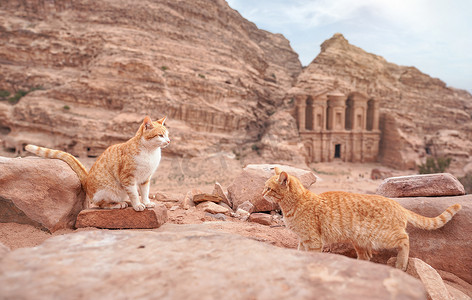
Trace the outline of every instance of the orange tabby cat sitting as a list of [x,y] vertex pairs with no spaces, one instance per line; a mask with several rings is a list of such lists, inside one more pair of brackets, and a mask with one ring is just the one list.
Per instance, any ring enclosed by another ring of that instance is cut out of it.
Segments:
[[[77,173],[88,200],[101,208],[113,209],[118,208],[126,208],[128,197],[135,211],[143,211],[146,207],[150,208],[156,205],[149,200],[149,193],[150,179],[160,163],[161,155],[161,149],[169,145],[168,131],[164,125],[166,117],[154,122],[147,116],[140,126],[135,136],[126,142],[108,147],[99,157],[88,172],[84,166],[71,154],[57,150],[53,150],[32,145],[27,145],[26,150],[42,157],[59,159],[64,161]],[[141,195],[142,203],[139,199],[138,188]]]
[[358,259],[369,260],[372,256],[372,250],[389,249],[397,248],[399,250],[395,267],[405,271],[407,267],[409,252],[409,237],[405,230],[408,222],[416,227],[427,230],[437,229],[444,225],[461,209],[461,205],[456,204],[448,208],[440,215],[434,218],[424,217],[406,209],[393,200],[377,195],[368,195],[343,192],[326,192],[319,195],[313,193],[303,187],[299,180],[276,167],[274,176],[267,180],[263,194],[265,199],[278,203],[281,207],[286,225],[298,235],[300,243],[299,248],[321,252],[323,245],[338,242],[350,242],[354,245]]

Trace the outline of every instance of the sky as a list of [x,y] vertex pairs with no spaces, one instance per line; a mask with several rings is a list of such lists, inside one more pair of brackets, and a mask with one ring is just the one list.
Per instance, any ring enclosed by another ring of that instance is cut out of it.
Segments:
[[349,43],[371,53],[382,56],[389,62],[404,66],[414,66],[424,73],[442,80],[449,86],[472,91],[472,0],[227,0],[228,4],[245,18],[254,23],[260,28],[275,33],[281,33],[289,40],[292,48],[298,55],[303,66],[307,66],[319,53],[321,43],[330,38],[336,33],[342,33]]

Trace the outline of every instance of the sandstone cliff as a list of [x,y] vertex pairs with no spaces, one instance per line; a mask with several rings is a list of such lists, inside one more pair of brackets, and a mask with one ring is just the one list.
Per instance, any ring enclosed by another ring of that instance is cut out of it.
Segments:
[[172,138],[175,142],[169,151],[181,155],[196,155],[209,151],[230,151],[234,146],[259,139],[265,119],[281,104],[285,93],[291,86],[302,69],[297,55],[283,36],[260,30],[252,23],[244,19],[223,0],[176,1],[172,0],[151,1],[109,0],[102,1],[80,0],[76,1],[14,0],[3,1],[0,10],[0,90],[13,94],[20,90],[31,91],[15,105],[0,100],[0,137],[6,146],[21,153],[23,144],[34,143],[65,150],[77,155],[96,156],[112,143],[128,140],[133,134],[147,113],[155,119],[167,114]]
[[[389,166],[399,168],[414,168],[426,154],[453,157],[453,166],[460,172],[460,167],[471,161],[472,149],[471,136],[472,95],[465,91],[448,87],[440,80],[422,73],[414,67],[399,66],[388,62],[382,57],[369,53],[351,44],[340,34],[336,34],[321,45],[321,52],[299,76],[292,92],[303,90],[303,91],[314,96],[327,89],[336,89],[346,94],[353,91],[359,91],[371,97],[380,100],[380,109],[381,115],[380,124],[382,132],[380,150],[380,161]],[[285,101],[290,101],[290,92]]]
[[27,142],[65,150],[80,156],[97,156],[110,144],[123,141],[132,136],[145,115],[155,118],[167,115],[173,143],[166,151],[170,154],[193,156],[218,152],[230,153],[245,145],[255,160],[272,161],[288,161],[303,165],[303,149],[292,117],[281,111],[293,105],[291,94],[301,90],[314,95],[328,89],[337,89],[343,92],[358,91],[380,100],[381,130],[380,160],[383,164],[398,168],[414,168],[428,154],[452,157],[455,174],[472,168],[472,97],[468,92],[447,87],[443,82],[422,73],[414,67],[398,66],[350,44],[340,33],[322,44],[320,54],[303,70],[296,54],[283,36],[260,30],[233,10],[222,0],[175,1],[167,0],[145,0],[137,2],[128,0],[80,1],[14,0],[2,2],[0,10],[0,100],[8,98],[2,95],[6,90],[13,95],[21,90],[30,92],[15,104],[0,101],[0,141],[3,145],[20,153]]

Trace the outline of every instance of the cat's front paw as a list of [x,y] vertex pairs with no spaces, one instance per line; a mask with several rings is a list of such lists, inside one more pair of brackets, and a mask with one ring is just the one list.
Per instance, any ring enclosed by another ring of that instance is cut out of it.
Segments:
[[142,203],[138,203],[138,204],[133,206],[133,209],[136,211],[142,211],[147,207]]
[[145,204],[146,208],[152,208],[156,206],[157,205],[153,202],[150,202]]

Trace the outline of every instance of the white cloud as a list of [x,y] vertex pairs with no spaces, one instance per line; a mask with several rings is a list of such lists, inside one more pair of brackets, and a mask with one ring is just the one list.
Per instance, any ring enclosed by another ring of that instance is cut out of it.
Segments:
[[403,65],[413,65],[429,75],[443,79],[450,85],[472,90],[472,19],[469,15],[472,10],[472,0],[395,0],[285,0],[227,0],[230,6],[240,11],[243,16],[256,24],[260,28],[276,33],[282,33],[289,39],[294,50],[299,54],[302,64],[306,65],[316,57],[321,43],[337,32],[341,32],[353,44],[367,51],[384,57],[391,62]]

